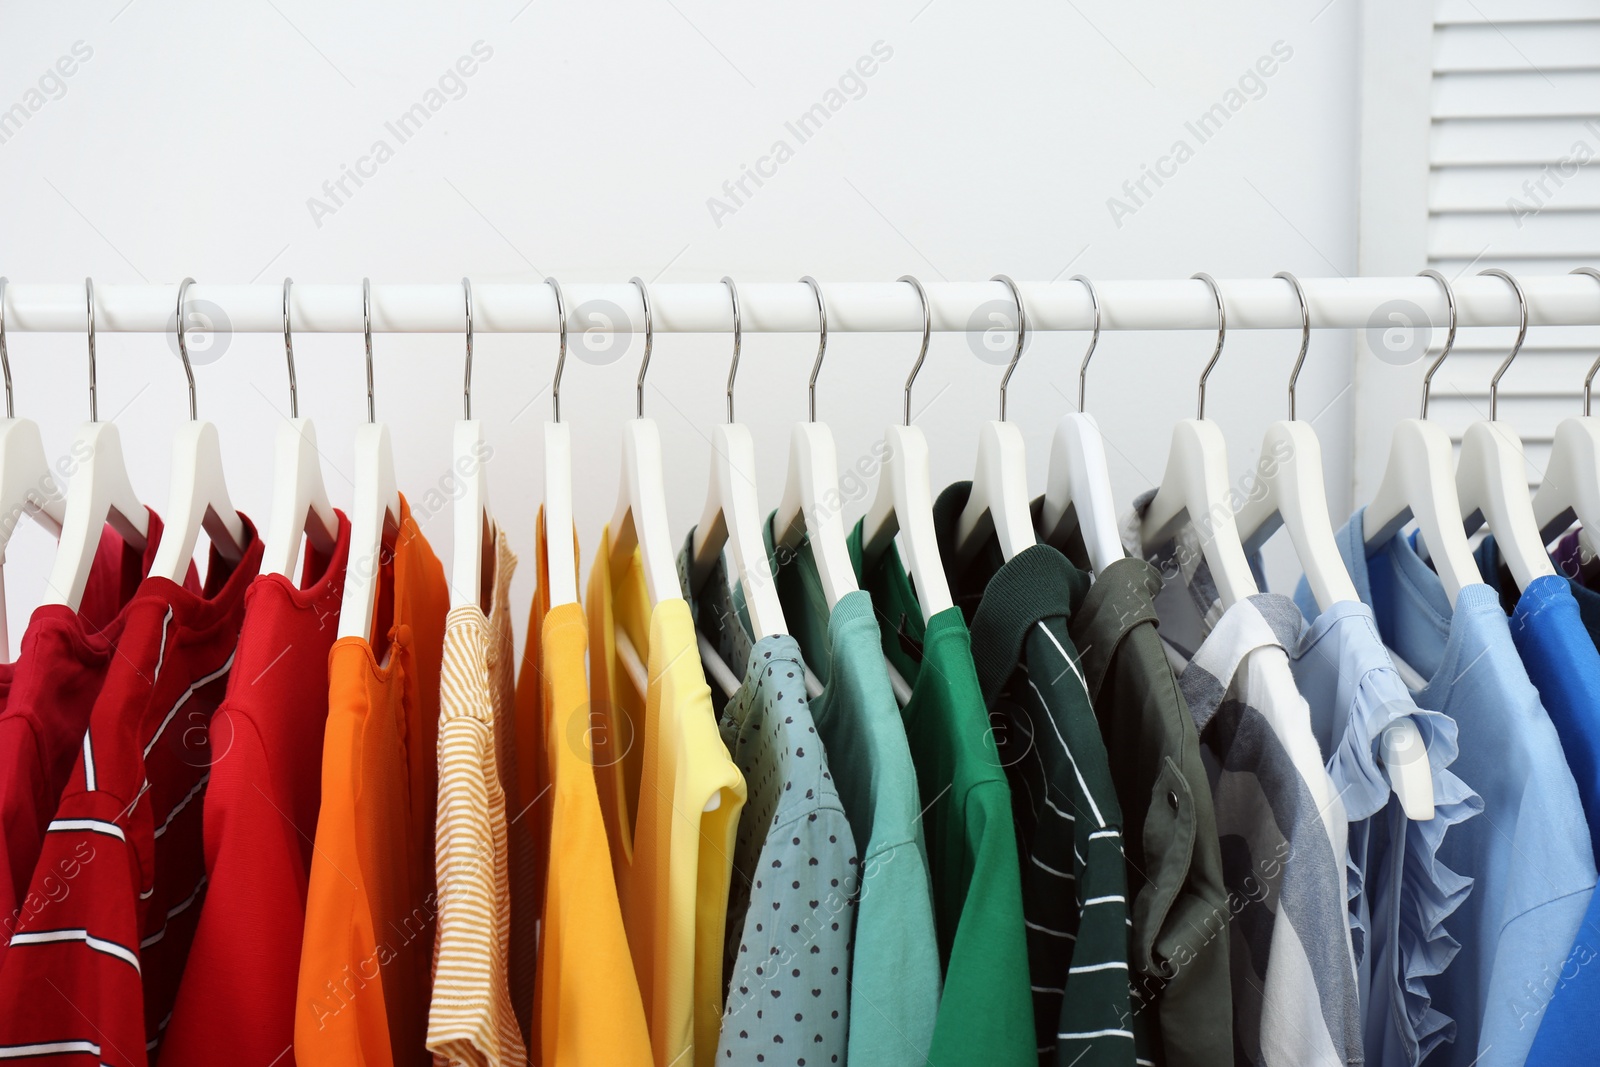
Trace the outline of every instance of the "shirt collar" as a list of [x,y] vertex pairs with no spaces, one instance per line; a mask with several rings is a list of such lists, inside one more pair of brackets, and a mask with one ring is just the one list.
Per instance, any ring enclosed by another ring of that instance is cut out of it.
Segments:
[[1096,578],[1073,616],[1073,631],[1086,637],[1076,642],[1091,700],[1096,698],[1122,639],[1134,628],[1145,623],[1160,625],[1153,599],[1163,586],[1159,572],[1145,560],[1129,557],[1112,561]]

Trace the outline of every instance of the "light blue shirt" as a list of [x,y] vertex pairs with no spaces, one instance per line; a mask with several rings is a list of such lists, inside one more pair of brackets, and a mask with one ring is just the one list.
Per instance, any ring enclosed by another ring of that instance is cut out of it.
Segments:
[[1518,655],[1495,591],[1480,583],[1463,588],[1453,613],[1441,581],[1400,534],[1368,556],[1362,539],[1362,512],[1358,511],[1339,535],[1340,549],[1362,600],[1372,608],[1383,643],[1427,682],[1411,693],[1418,707],[1443,713],[1458,724],[1459,754],[1451,768],[1483,798],[1483,814],[1453,827],[1437,852],[1440,863],[1475,880],[1470,894],[1444,924],[1461,948],[1449,967],[1430,984],[1434,1007],[1456,1021],[1456,1042],[1439,1050],[1427,1062],[1484,1067],[1523,1067],[1545,1006],[1547,977],[1562,971],[1594,891],[1596,871],[1582,806],[1557,735]]
[[[1311,707],[1312,725],[1350,820],[1347,871],[1352,940],[1361,992],[1364,1050],[1373,1067],[1413,1067],[1457,1033],[1455,1021],[1433,1004],[1433,992],[1460,948],[1446,929],[1446,922],[1470,896],[1473,879],[1448,867],[1437,855],[1448,831],[1482,811],[1483,800],[1450,769],[1458,754],[1457,726],[1447,715],[1417,707],[1383,645],[1370,607],[1357,601],[1338,602],[1319,614],[1304,579],[1295,595],[1302,612],[1314,619],[1288,651],[1296,682]],[[1423,751],[1410,754],[1429,761],[1435,801],[1434,819],[1412,823],[1401,808],[1379,756],[1383,735],[1403,718],[1415,723],[1423,740]]]

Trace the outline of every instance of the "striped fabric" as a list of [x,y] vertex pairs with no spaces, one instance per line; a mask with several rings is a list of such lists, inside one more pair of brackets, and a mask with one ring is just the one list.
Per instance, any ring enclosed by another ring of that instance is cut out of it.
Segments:
[[439,735],[436,864],[439,906],[433,989],[426,1045],[444,1063],[491,1067],[527,1064],[526,1046],[509,995],[510,902],[509,854],[503,773],[507,723],[512,713],[513,695],[506,667],[514,656],[507,593],[516,562],[501,531],[496,533],[495,589],[488,618],[475,604],[454,608],[448,615],[444,644]]

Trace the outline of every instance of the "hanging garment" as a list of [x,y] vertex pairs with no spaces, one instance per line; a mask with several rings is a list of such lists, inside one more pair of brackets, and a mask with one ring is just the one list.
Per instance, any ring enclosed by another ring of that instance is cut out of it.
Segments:
[[1553,560],[1559,572],[1569,579],[1569,589],[1578,605],[1581,620],[1592,641],[1600,648],[1600,566],[1593,559],[1585,560],[1578,531],[1573,531],[1563,537],[1552,554]]
[[1154,492],[1141,495],[1123,527],[1129,554],[1151,559],[1165,579],[1156,601],[1165,641],[1183,665],[1178,681],[1206,750],[1228,895],[1228,913],[1214,918],[1229,931],[1236,1062],[1263,1065],[1355,1064],[1362,1062],[1360,1006],[1346,908],[1347,819],[1309,724],[1309,710],[1295,685],[1285,650],[1298,639],[1302,616],[1289,597],[1256,593],[1222,610],[1193,524],[1186,524],[1172,545],[1146,547],[1140,543],[1140,519]]
[[[1483,577],[1511,610],[1510,628],[1517,650],[1556,731],[1582,805],[1593,849],[1600,841],[1600,657],[1583,624],[1569,579],[1556,574],[1535,578],[1518,598],[1512,578],[1502,563],[1492,536],[1486,536],[1475,554]],[[1549,1005],[1528,1022],[1538,1028],[1527,1063],[1541,1067],[1569,1063],[1588,1057],[1600,1043],[1600,1019],[1592,1009],[1600,995],[1600,975],[1592,965],[1600,954],[1600,894],[1594,894],[1565,963],[1558,971],[1545,975],[1539,988]]]
[[1054,548],[1036,543],[1006,561],[994,535],[975,547],[969,564],[955,568],[957,525],[970,496],[971,482],[957,482],[946,488],[934,503],[933,518],[953,598],[970,623],[973,657],[1001,762],[1011,783],[1012,810],[1017,830],[1038,1061],[1042,1065],[1132,1064],[1150,1054],[1147,1016],[1135,1016],[1130,1006],[1129,933],[1131,929],[1120,804],[1111,780],[1109,762],[1068,625],[1092,580]]
[[1431,985],[1434,1007],[1456,1021],[1456,1041],[1429,1059],[1446,1064],[1521,1065],[1526,1061],[1546,999],[1545,981],[1559,973],[1578,932],[1595,883],[1595,863],[1576,786],[1561,751],[1560,742],[1515,649],[1507,621],[1492,589],[1480,584],[1465,586],[1452,609],[1440,580],[1405,535],[1398,534],[1369,555],[1363,540],[1363,514],[1359,510],[1338,534],[1341,553],[1363,602],[1372,608],[1382,639],[1394,658],[1426,682],[1411,692],[1418,707],[1443,713],[1458,724],[1459,754],[1450,769],[1483,798],[1483,814],[1454,828],[1438,850],[1440,863],[1475,880],[1470,894],[1446,927],[1462,947],[1448,969]]
[[[1458,755],[1457,725],[1445,715],[1417,707],[1384,648],[1370,608],[1358,601],[1340,601],[1319,614],[1308,586],[1303,580],[1295,598],[1311,621],[1288,651],[1295,679],[1311,710],[1311,723],[1350,822],[1346,865],[1353,947],[1362,994],[1364,1045],[1370,1067],[1414,1067],[1455,1034],[1455,1021],[1433,1006],[1432,989],[1455,957],[1458,945],[1446,926],[1472,891],[1472,879],[1441,862],[1438,851],[1453,827],[1481,812],[1484,801],[1449,768]],[[1426,821],[1410,821],[1392,790],[1379,754],[1385,730],[1407,717],[1418,727],[1432,775],[1435,816]]]
[[349,636],[335,642],[329,654],[329,714],[324,740],[321,791],[296,1000],[294,1054],[298,1067],[382,1067],[431,1063],[425,1044],[437,899],[434,882],[434,840],[437,764],[436,750],[442,645],[449,600],[443,569],[400,495],[400,524],[392,549],[377,560],[350,559],[350,568],[379,566],[374,641]]
[[[1218,936],[1214,918],[1229,913],[1210,785],[1201,758],[1197,729],[1161,645],[1153,597],[1161,588],[1160,574],[1142,558],[1115,559],[1099,574],[1072,615],[1070,630],[1108,754],[1111,777],[1122,807],[1131,917],[1132,1013],[1154,1016],[1152,1062],[1170,1067],[1204,1067],[1230,1061],[1233,1045],[1228,936]],[[1081,568],[1090,562],[1080,543],[1068,546],[1068,556]]]
[[514,698],[511,670],[514,654],[508,588],[517,563],[502,529],[495,530],[493,587],[488,615],[476,603],[453,608],[447,616],[442,659],[438,751],[438,794],[434,864],[439,905],[431,1000],[427,1025],[427,1048],[449,1063],[504,1067],[523,1067],[528,1061],[527,1048],[511,1002],[509,987],[511,904],[505,780],[515,743],[510,730]]
[[[845,1055],[849,1018],[849,974],[859,868],[853,833],[833,783],[823,745],[807,705],[804,666],[795,639],[784,633],[754,642],[732,597],[725,559],[719,556],[699,597],[688,600],[698,628],[743,682],[718,716],[722,739],[745,780],[748,793],[736,833],[724,955],[724,980],[727,991],[716,1062],[753,1065],[781,1052],[827,1064]],[[693,547],[692,531],[679,558],[680,582],[688,590]]]
[[350,524],[340,512],[333,553],[324,557],[308,544],[299,587],[279,574],[260,574],[247,591],[238,647],[223,702],[209,722],[210,771],[202,808],[207,885],[205,900],[161,1054],[163,1065],[270,1062],[291,1046],[294,1032],[295,997],[313,839],[320,797],[321,756],[327,715],[328,653],[335,638],[350,540]]
[[893,544],[870,570],[863,571],[861,560],[862,524],[858,522],[849,538],[850,551],[861,587],[871,595],[875,610],[885,622],[882,647],[890,662],[913,687],[902,718],[918,776],[944,982],[929,1058],[932,1063],[983,1063],[1025,1067],[1037,1064],[1020,878],[1009,788],[984,709],[966,625],[957,607],[940,611],[923,625],[921,608]]
[[574,602],[549,608],[543,509],[537,519],[535,557],[540,568],[517,697],[519,729],[536,733],[545,792],[520,817],[543,823],[536,868],[545,873],[534,1026],[539,1062],[544,1067],[595,1064],[643,1065],[652,1062],[649,1030],[624,926],[595,779],[594,717],[584,670],[588,628],[582,607]]
[[[588,588],[592,725],[600,802],[606,821],[622,910],[658,1067],[708,1067],[716,1058],[723,994],[723,949],[735,834],[746,797],[745,782],[720,739],[687,602],[680,598],[663,599],[651,610],[638,549],[620,566],[612,567],[609,528],[604,529]],[[617,633],[625,634],[648,671],[648,691],[638,693],[618,660]]]
[[[5,958],[11,935],[50,898],[28,894],[46,833],[82,748],[83,736],[126,620],[126,608],[152,564],[161,530],[160,518],[147,509],[150,532],[144,552],[133,550],[107,524],[104,528],[78,613],[62,605],[41,605],[31,615],[16,661],[0,666],[0,918],[0,962]],[[198,593],[197,571],[191,566],[184,587]],[[56,872],[56,884],[65,884],[67,872]]]
[[894,1067],[916,1067],[927,1062],[940,996],[940,963],[916,772],[883,658],[882,641],[869,594],[859,588],[840,598],[831,613],[808,537],[791,550],[774,546],[771,516],[765,527],[766,548],[777,565],[776,580],[784,618],[824,690],[808,703],[860,856],[854,939],[851,949],[848,1055],[840,1060]]
[[[213,548],[203,593],[197,594],[163,577],[147,577],[126,609],[124,625],[70,778],[45,837],[30,893],[52,898],[20,924],[0,972],[0,1003],[28,1006],[0,1016],[0,1057],[17,1058],[31,1046],[58,1046],[61,1064],[143,1064],[158,1056],[207,887],[200,802],[213,758],[206,728],[226,689],[244,614],[245,594],[259,568],[263,548],[252,523],[244,518],[246,547],[242,559],[231,565]],[[64,877],[69,890],[53,893],[49,887]]]

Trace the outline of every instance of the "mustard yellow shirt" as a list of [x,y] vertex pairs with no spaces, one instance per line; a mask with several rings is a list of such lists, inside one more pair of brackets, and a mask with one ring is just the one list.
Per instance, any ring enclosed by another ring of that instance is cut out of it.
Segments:
[[[688,606],[681,598],[664,599],[651,610],[638,553],[613,563],[610,530],[605,529],[588,585],[591,703],[588,729],[624,922],[649,1025],[655,1064],[706,1067],[715,1062],[722,1009],[723,941],[735,834],[746,797],[745,783],[721,740]],[[619,637],[630,643],[648,674],[647,691],[641,694],[618,656]]]

